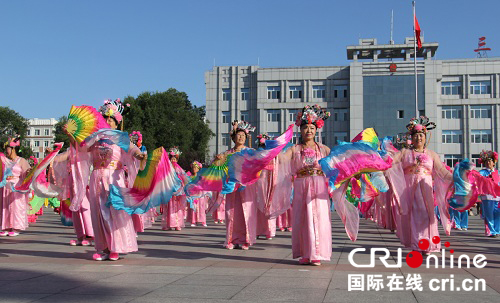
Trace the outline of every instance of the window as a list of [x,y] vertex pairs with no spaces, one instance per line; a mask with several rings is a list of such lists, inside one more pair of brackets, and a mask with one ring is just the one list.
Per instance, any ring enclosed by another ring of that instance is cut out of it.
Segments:
[[290,93],[290,99],[298,99],[302,98],[302,86],[291,86],[289,87]]
[[294,109],[296,110],[290,109],[292,110],[288,110],[289,114],[289,120],[290,122],[294,122],[296,121],[297,113],[301,110],[299,109]]
[[348,110],[346,109],[335,109],[334,112],[334,120],[335,122],[342,121],[348,121]]
[[229,83],[229,77],[223,77],[223,82],[227,83],[228,81]]
[[404,119],[404,110],[397,110],[397,119]]
[[480,167],[484,167],[484,164],[480,164],[479,162],[480,156],[480,154],[472,154],[471,157],[471,162],[475,164],[475,166],[479,168]]
[[249,112],[247,111],[242,111],[241,114],[241,120],[245,121],[249,121]]
[[50,132],[50,130],[48,129],[44,129],[44,134],[45,136],[49,136]]
[[298,144],[300,141],[300,134],[298,132],[294,132],[293,135],[291,142],[294,144]]
[[349,141],[348,137],[347,132],[334,132],[334,143],[337,144],[338,144],[338,141],[342,141],[346,142]]
[[489,118],[491,118],[491,106],[471,106],[470,109],[470,114],[472,119]]
[[316,132],[315,137],[316,142],[320,142],[324,144],[326,143],[326,134],[324,130],[324,129],[323,127],[321,134],[321,142],[319,136],[319,131]]
[[49,147],[49,141],[44,141],[44,147]]
[[229,146],[230,144],[230,139],[229,134],[222,134],[222,145],[225,146]]
[[313,86],[313,98],[325,98],[326,94],[325,93],[325,86],[323,85],[315,85],[317,86]]
[[34,152],[35,159],[36,157],[37,159],[40,158],[39,152]]
[[267,110],[268,122],[279,122],[280,120],[280,110]]
[[490,94],[491,90],[491,83],[488,79],[488,81],[471,81],[470,84],[470,94],[476,95],[481,94]]
[[222,114],[222,123],[230,123],[230,112],[228,111],[223,111]]
[[462,131],[460,130],[443,130],[442,133],[442,143],[462,143]]
[[28,129],[26,134],[27,136],[31,136],[31,132],[30,129]]
[[268,99],[280,99],[281,97],[281,90],[280,86],[269,86],[267,87]]
[[419,116],[425,116],[425,110],[419,110]]
[[334,96],[335,100],[337,98],[347,98],[347,86],[334,86],[333,88]]
[[461,119],[462,117],[462,108],[459,106],[443,106],[441,109],[443,119]]
[[462,87],[461,82],[457,81],[452,81],[454,82],[443,82],[441,83],[442,95],[460,95],[462,92]]
[[223,101],[231,101],[231,89],[223,89]]
[[35,142],[34,140],[34,145],[35,147],[39,147],[40,145],[40,141],[36,140]]
[[455,165],[457,163],[461,161],[462,161],[462,159],[461,155],[453,154],[445,154],[444,156],[445,162],[447,165],[453,168]]
[[242,88],[241,91],[241,100],[245,101],[248,100],[249,100],[249,88]]
[[471,143],[491,143],[492,141],[492,134],[491,130],[471,130]]
[[35,136],[40,136],[40,129],[35,129]]

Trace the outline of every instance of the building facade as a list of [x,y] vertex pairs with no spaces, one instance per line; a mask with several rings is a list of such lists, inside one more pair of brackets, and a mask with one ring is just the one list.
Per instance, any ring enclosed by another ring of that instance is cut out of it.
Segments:
[[27,133],[23,143],[25,146],[29,146],[32,150],[34,154],[37,159],[43,159],[45,149],[49,147],[52,148],[54,141],[55,135],[54,137],[55,126],[57,122],[56,118],[43,119],[36,118],[28,120],[29,125]]
[[[256,133],[266,132],[272,136],[280,135],[295,119],[297,111],[307,104],[317,104],[328,109],[332,115],[316,138],[331,147],[339,140],[348,141],[365,128],[374,127],[380,136],[395,136],[406,131],[405,126],[411,118],[416,116],[413,38],[406,38],[403,44],[377,44],[376,39],[360,39],[359,45],[347,46],[347,57],[350,62],[347,66],[298,67],[282,68],[260,68],[256,66],[217,66],[205,73],[207,118],[210,127],[216,135],[209,143],[211,156],[227,150],[232,144],[229,134],[232,120],[245,120],[257,127]],[[500,150],[500,58],[488,58],[445,60],[434,60],[439,43],[423,43],[422,48],[418,50],[416,66],[419,116],[424,114],[438,125],[429,138],[429,148],[437,152],[450,167],[459,160],[466,158],[477,159],[482,149]],[[295,133],[294,142],[299,138]]]

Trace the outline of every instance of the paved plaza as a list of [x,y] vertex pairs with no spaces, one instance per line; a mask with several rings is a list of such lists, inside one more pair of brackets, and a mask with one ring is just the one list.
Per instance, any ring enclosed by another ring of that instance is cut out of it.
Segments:
[[[278,231],[273,240],[260,240],[248,251],[223,249],[225,228],[210,221],[208,227],[187,227],[181,231],[162,231],[159,222],[138,237],[139,252],[127,255],[121,261],[92,262],[93,247],[71,247],[68,243],[74,236],[72,228],[62,227],[56,214],[46,211],[45,215],[20,236],[15,238],[0,238],[0,302],[235,302],[295,301],[300,302],[455,302],[500,302],[500,238],[489,238],[484,236],[484,225],[477,216],[471,217],[469,231],[452,231],[452,237],[442,236],[442,242],[449,241],[456,255],[466,254],[472,257],[477,254],[484,254],[488,261],[486,268],[451,268],[447,263],[446,268],[428,269],[424,266],[414,269],[407,266],[404,259],[409,250],[403,250],[403,264],[401,268],[387,268],[378,260],[374,268],[355,269],[348,260],[348,254],[355,248],[366,247],[368,252],[355,254],[355,262],[369,264],[369,249],[374,247],[387,248],[391,251],[390,264],[396,264],[397,248],[401,247],[397,237],[389,231],[379,228],[373,222],[362,219],[358,242],[351,242],[346,235],[339,217],[333,214],[333,259],[318,267],[297,265],[297,261],[291,258],[291,233]],[[405,277],[417,272],[422,279],[423,291],[405,289],[392,291],[386,286],[378,291],[348,291],[349,274],[380,275],[387,281],[386,277],[394,274]],[[457,286],[465,279],[484,279],[487,285],[484,291],[429,291],[430,279],[444,279],[452,276]]]

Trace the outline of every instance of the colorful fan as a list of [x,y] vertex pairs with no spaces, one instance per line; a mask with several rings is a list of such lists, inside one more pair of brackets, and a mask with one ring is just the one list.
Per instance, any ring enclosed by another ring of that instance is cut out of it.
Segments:
[[65,226],[73,226],[72,212],[71,211],[69,208],[71,204],[71,202],[68,198],[67,200],[61,201],[60,206],[60,211],[61,223]]
[[68,121],[65,126],[68,133],[70,135],[79,143],[83,142],[88,136],[97,131],[103,128],[110,128],[110,127],[103,117],[94,107],[85,105],[79,106],[75,106],[73,105],[70,110],[68,117]]
[[473,169],[473,164],[467,159],[466,159],[456,165],[454,169],[453,176],[455,191],[453,197],[448,200],[450,207],[460,211],[466,210],[472,207],[477,201],[478,195],[489,195],[497,197],[500,197],[500,186],[494,182],[491,178],[484,177],[480,173]]
[[7,177],[12,175],[12,172],[10,167],[7,167],[2,160],[4,158],[6,158],[3,153],[0,153],[0,188],[4,186],[5,186]]
[[283,134],[274,140],[266,140],[266,149],[262,150],[246,149],[234,154],[231,158],[228,164],[228,170],[229,180],[224,186],[222,193],[225,194],[233,192],[236,188],[236,183],[239,183],[244,186],[248,186],[256,182],[259,178],[260,171],[266,167],[286,146],[293,137],[293,123]]
[[99,141],[104,142],[108,144],[116,144],[125,151],[128,152],[130,145],[130,139],[127,132],[123,132],[118,130],[106,129],[101,129],[88,136],[80,145],[83,147],[89,147],[93,145]]
[[359,142],[352,143],[346,143],[338,145],[333,148],[328,156],[318,161],[323,171],[329,179],[329,184],[332,189],[336,188],[342,183],[348,180],[357,174],[374,172],[379,171],[384,171],[390,168],[392,163],[392,158],[383,159],[378,152],[367,144]]
[[361,142],[365,143],[369,145],[374,149],[376,150],[378,149],[379,141],[378,137],[374,129],[372,128],[366,128],[355,137],[351,142]]
[[148,155],[145,169],[138,172],[132,188],[122,188],[112,185],[110,187],[110,194],[108,198],[108,205],[112,205],[116,210],[124,210],[130,214],[142,214],[159,205],[168,203],[174,193],[181,189],[181,182],[176,173],[174,168],[169,160],[167,153],[162,146]]
[[228,155],[224,158],[219,160],[214,161],[212,165],[206,168],[202,168],[198,173],[195,179],[185,186],[185,190],[186,194],[192,197],[196,198],[200,198],[204,191],[213,191],[217,192],[221,191],[225,182],[226,182],[228,170],[228,164],[230,159],[232,155]]
[[32,182],[43,172],[44,172],[47,167],[53,160],[57,155],[63,145],[62,141],[61,143],[55,143],[55,149],[40,162],[36,166],[32,168],[28,174],[23,180],[21,184],[15,187],[11,185],[12,191],[17,192],[25,193],[29,192]]

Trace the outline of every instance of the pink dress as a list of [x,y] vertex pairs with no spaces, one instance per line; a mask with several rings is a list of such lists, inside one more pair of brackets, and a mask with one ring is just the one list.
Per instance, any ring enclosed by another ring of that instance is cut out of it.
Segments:
[[[131,216],[122,210],[117,210],[106,205],[108,198],[110,184],[120,187],[125,187],[125,174],[123,168],[123,164],[130,168],[135,165],[133,155],[140,152],[138,148],[131,144],[128,152],[126,152],[116,145],[112,145],[99,141],[89,149],[91,160],[93,164],[93,170],[90,178],[89,189],[89,196],[95,239],[95,247],[97,251],[102,251],[108,249],[112,252],[121,253],[127,253],[137,251],[138,249],[135,231]],[[134,184],[132,180],[129,184]]]
[[277,229],[278,227],[281,231],[282,230],[293,227],[292,226],[292,221],[293,223],[292,217],[293,209],[291,205],[290,208],[284,213],[278,216],[276,219]]
[[[1,215],[1,226],[2,230],[12,229],[21,230],[25,230],[28,226],[28,193],[20,193],[14,192],[9,188],[9,184],[0,189]],[[8,178],[8,182],[13,186],[20,185],[27,173],[30,167],[28,162],[24,158],[18,157],[13,161],[1,155],[1,160],[5,165],[9,165],[15,162],[15,164],[12,168],[12,176]]]
[[[176,196],[174,195],[168,203],[166,207],[163,208],[162,223],[162,229],[166,230],[170,228],[181,228],[185,227],[185,223],[186,209],[187,199],[185,195]],[[182,188],[186,185],[188,181],[188,177],[184,170],[175,162],[171,162],[182,182]]]
[[212,198],[209,199],[209,206],[207,211],[210,211],[211,209],[210,205],[214,205],[215,209],[212,213],[212,219],[215,221],[224,221],[225,219],[225,203],[226,205],[225,199],[225,195],[220,194],[220,192],[212,192]]
[[451,228],[445,197],[448,190],[452,183],[452,174],[448,171],[435,152],[429,150],[419,153],[409,149],[404,149],[394,157],[393,167],[387,173],[391,182],[391,187],[397,199],[397,210],[395,220],[397,228],[397,235],[403,245],[417,251],[422,251],[418,246],[419,239],[427,239],[430,243],[430,247],[427,251],[440,251],[440,243],[434,245],[432,238],[439,235],[438,228],[438,222],[434,212],[435,206],[439,207],[443,226],[448,236]]
[[317,149],[314,158],[306,158],[300,145],[295,146],[292,151],[291,168],[292,173],[295,177],[293,184],[294,189],[293,206],[293,215],[292,250],[293,258],[306,258],[312,260],[330,260],[332,253],[332,240],[330,210],[330,202],[326,177],[323,175],[314,175],[301,174],[300,172],[307,168],[318,170],[322,170],[317,161],[329,155],[324,145],[318,143],[319,151]]
[[257,209],[257,236],[264,236],[267,238],[271,238],[275,237],[276,231],[276,218],[267,218],[265,211],[267,205],[271,202],[271,198],[273,189],[273,174],[272,174],[274,166],[272,161],[263,171],[262,169],[259,179],[256,183],[256,190],[257,198],[262,200],[261,204],[263,204],[263,209]]

